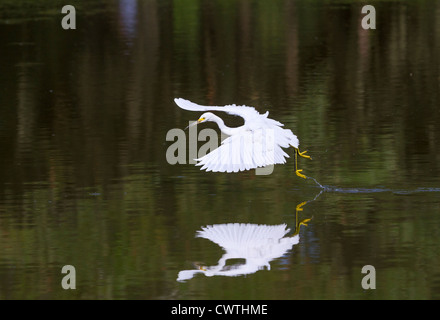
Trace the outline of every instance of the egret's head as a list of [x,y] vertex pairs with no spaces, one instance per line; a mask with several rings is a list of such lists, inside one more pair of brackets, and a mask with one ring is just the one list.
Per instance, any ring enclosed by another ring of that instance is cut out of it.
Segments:
[[190,127],[194,126],[200,123],[208,121],[212,121],[212,120],[214,116],[215,115],[210,112],[205,112],[207,113],[202,114],[198,120],[196,121],[195,121],[185,128],[186,129]]
[[205,112],[207,113],[202,114],[198,120],[197,119],[197,123],[201,123],[203,122],[210,121],[214,115],[210,112]]

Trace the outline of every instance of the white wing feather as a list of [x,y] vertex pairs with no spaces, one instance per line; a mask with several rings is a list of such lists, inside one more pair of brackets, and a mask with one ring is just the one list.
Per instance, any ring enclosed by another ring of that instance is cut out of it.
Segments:
[[243,131],[242,133],[231,136],[222,141],[221,146],[202,157],[195,160],[199,161],[196,166],[202,166],[202,170],[217,172],[235,172],[247,170],[274,164],[282,164],[286,162],[286,157],[289,157],[277,143],[274,143],[273,133],[268,130],[261,129],[254,131]]
[[[208,111],[220,111],[228,113],[228,114],[240,116],[247,120],[254,117],[261,116],[253,107],[245,106],[238,106],[234,104],[233,105],[217,106],[205,106],[197,104],[185,99],[181,98],[177,98],[173,101],[181,108],[185,110],[192,111],[197,111],[201,112]],[[283,125],[278,122],[278,125]]]
[[286,224],[274,225],[272,226],[266,225],[248,224],[236,223],[209,225],[202,228],[202,230],[197,232],[196,236],[202,238],[208,239],[226,249],[230,249],[254,247],[270,244],[270,242],[275,243],[284,237],[290,230]]
[[195,236],[208,239],[225,249],[230,257],[234,257],[248,259],[256,259],[262,262],[268,262],[283,255],[294,245],[299,243],[299,236],[287,237],[283,238],[290,230],[285,224],[269,226],[270,225],[243,224],[241,223],[230,223],[204,227]]

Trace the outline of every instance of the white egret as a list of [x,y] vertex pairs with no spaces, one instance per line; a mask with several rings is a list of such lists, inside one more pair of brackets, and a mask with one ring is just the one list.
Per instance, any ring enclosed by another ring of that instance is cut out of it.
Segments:
[[268,118],[268,112],[261,114],[252,107],[231,105],[221,106],[203,106],[181,98],[176,98],[174,101],[180,108],[191,111],[221,111],[233,115],[240,116],[245,120],[244,125],[233,128],[226,126],[221,118],[210,112],[203,113],[197,121],[189,126],[196,125],[203,122],[211,121],[216,123],[221,131],[229,137],[222,141],[221,146],[202,157],[194,160],[199,162],[195,165],[202,166],[202,170],[217,172],[237,172],[277,164],[284,164],[289,156],[282,148],[294,147],[295,151],[295,172],[300,177],[307,178],[297,166],[297,155],[306,158],[311,159],[310,155],[306,155],[306,151],[300,152],[299,147],[299,141],[296,135],[289,129],[282,129],[283,124],[275,120]]

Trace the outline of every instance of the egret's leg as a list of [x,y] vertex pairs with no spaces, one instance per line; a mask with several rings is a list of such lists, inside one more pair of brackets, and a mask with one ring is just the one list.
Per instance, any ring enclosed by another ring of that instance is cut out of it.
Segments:
[[298,223],[298,215],[299,211],[303,211],[302,205],[303,206],[308,202],[306,201],[297,205],[296,208],[295,231],[294,236],[298,234],[299,234],[300,228],[302,225],[307,226],[307,224],[310,220],[311,222],[311,218],[309,219],[305,219]]
[[299,172],[304,171],[301,169],[298,170],[297,163],[298,165],[297,153],[298,155],[298,149],[294,147],[295,151],[295,171],[297,175],[298,176],[305,179],[308,178],[303,174]]

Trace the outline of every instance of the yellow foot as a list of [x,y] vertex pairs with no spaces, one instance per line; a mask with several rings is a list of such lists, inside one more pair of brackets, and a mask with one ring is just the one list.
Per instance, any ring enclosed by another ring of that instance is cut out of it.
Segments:
[[311,160],[312,160],[311,156],[307,155],[304,154],[308,152],[306,151],[300,152],[298,148],[297,150],[299,156],[300,155],[302,157],[307,158]]
[[306,175],[299,173],[304,170],[300,169],[298,170],[296,170],[296,172],[297,176],[298,176],[305,179],[308,177],[304,176]]
[[310,219],[306,219],[299,223],[299,226],[304,225],[304,226],[308,226],[307,223],[312,220]]
[[299,223],[298,228],[298,232],[300,227],[301,229],[301,226],[306,226],[307,228],[307,222],[308,222],[313,219],[305,219]]
[[308,226],[307,223],[312,220],[310,219],[304,219],[304,220],[297,224],[296,227],[295,233],[292,235],[294,236],[298,235],[300,231],[301,226]]
[[303,202],[297,205],[296,208],[297,211],[303,211],[302,205],[303,206],[308,202],[306,201],[304,202]]

